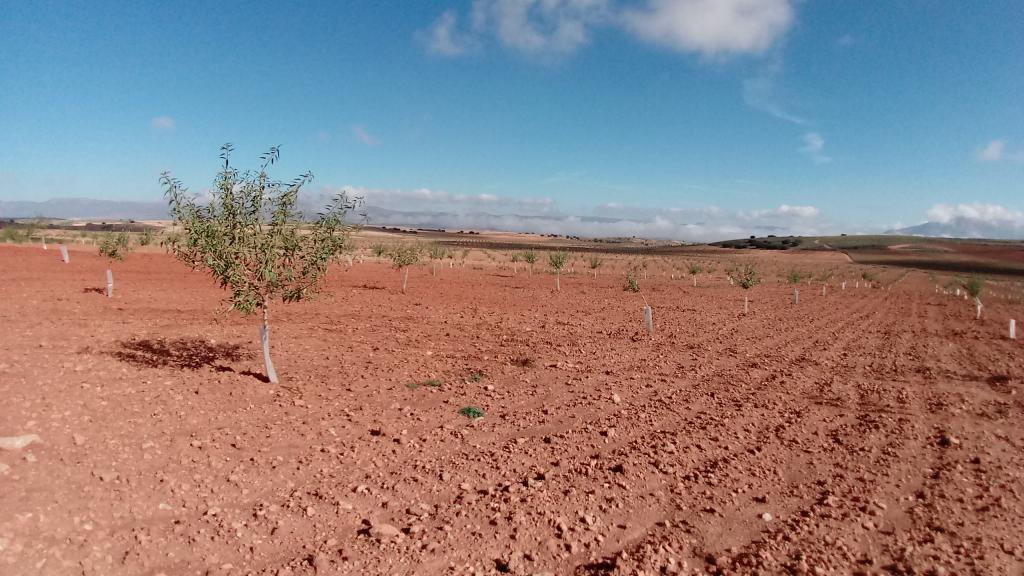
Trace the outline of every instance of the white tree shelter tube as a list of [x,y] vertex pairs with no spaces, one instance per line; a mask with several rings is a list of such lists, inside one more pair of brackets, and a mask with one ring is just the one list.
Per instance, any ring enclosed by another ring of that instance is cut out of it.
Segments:
[[263,318],[260,329],[260,334],[265,366],[266,375],[271,384],[278,384],[279,382],[270,354],[269,327],[267,308],[263,308]]
[[644,323],[648,334],[653,335],[654,333],[653,316],[652,309],[649,305],[645,305],[643,311]]
[[62,259],[65,264],[69,263],[69,256],[67,246],[62,244],[61,246],[60,244],[60,251]]
[[1009,319],[1009,339],[1016,339],[1016,323],[1015,319]]
[[112,298],[113,290],[114,286],[112,270],[109,267],[106,272],[106,278],[107,282],[106,287],[106,294],[108,298]]

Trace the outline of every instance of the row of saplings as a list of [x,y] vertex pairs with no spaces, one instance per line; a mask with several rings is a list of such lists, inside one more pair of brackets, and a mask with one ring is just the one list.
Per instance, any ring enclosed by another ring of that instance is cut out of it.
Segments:
[[[338,193],[311,225],[304,222],[297,206],[300,189],[313,179],[310,172],[288,182],[271,179],[269,169],[280,158],[277,146],[262,155],[259,170],[241,171],[231,165],[232,146],[228,144],[221,148],[222,165],[207,201],[201,203],[175,178],[165,171],[160,178],[172,217],[182,232],[166,245],[176,257],[194,269],[205,269],[229,294],[226,300],[229,307],[245,315],[260,314],[260,334],[266,377],[272,383],[280,382],[270,355],[270,304],[279,298],[284,303],[302,301],[321,288],[330,263],[351,249],[351,235],[355,227],[346,223],[346,215],[358,207],[362,200]],[[396,267],[403,270],[403,292],[407,286],[408,267],[419,261],[422,248],[407,244],[394,247],[388,255]],[[108,235],[100,245],[100,252],[111,262],[123,259],[130,246],[128,233]],[[746,291],[761,282],[753,265],[746,265],[730,272],[730,279]],[[549,263],[556,276],[556,288],[560,288],[559,276],[569,260],[568,253],[559,251],[548,254]],[[624,290],[640,293],[635,267],[627,273]],[[648,330],[654,332],[651,311],[645,300],[644,317]],[[532,268],[537,256],[532,250],[519,255]],[[441,260],[448,254],[434,246],[429,253],[432,260]],[[108,266],[108,296],[113,293],[113,276]],[[596,271],[602,261],[594,258],[590,266]],[[749,300],[744,297],[744,312],[748,312]]]

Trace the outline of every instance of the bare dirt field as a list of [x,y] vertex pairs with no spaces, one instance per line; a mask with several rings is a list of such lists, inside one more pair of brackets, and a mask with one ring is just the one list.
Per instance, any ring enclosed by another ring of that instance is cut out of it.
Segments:
[[[256,319],[215,313],[223,296],[210,279],[159,253],[134,253],[117,265],[114,299],[102,295],[106,263],[91,249],[73,250],[66,266],[53,248],[0,246],[0,437],[35,434],[40,440],[17,450],[0,450],[0,574],[174,575],[181,574],[749,574],[1023,574],[1024,559],[1024,341],[1007,338],[1008,318],[1024,319],[1013,284],[995,285],[979,322],[970,303],[936,290],[936,279],[921,272],[881,271],[875,288],[863,287],[860,268],[838,254],[713,252],[718,271],[699,275],[697,287],[666,259],[654,259],[640,285],[654,311],[655,335],[643,330],[640,295],[622,291],[624,261],[610,261],[596,279],[577,262],[556,293],[552,275],[513,270],[475,252],[467,266],[415,267],[403,296],[398,271],[371,260],[335,270],[320,300],[274,309],[272,339],[281,386],[262,382]],[[799,305],[776,278],[750,290],[750,313],[742,314],[744,291],[729,284],[723,270],[744,257],[777,274],[794,267],[835,272],[822,296],[820,280],[802,284]],[[459,413],[466,406],[482,409],[485,417],[473,420]]]

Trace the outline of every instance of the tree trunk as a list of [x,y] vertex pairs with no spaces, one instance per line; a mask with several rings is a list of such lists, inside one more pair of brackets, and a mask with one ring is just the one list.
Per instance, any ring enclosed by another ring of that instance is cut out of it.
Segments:
[[408,267],[404,267],[403,270],[403,276],[402,291],[403,295],[406,292],[408,276]]
[[747,314],[749,310],[749,303],[748,298],[745,294],[744,301],[744,314]]
[[269,322],[268,309],[265,302],[262,308],[262,312],[263,316],[260,331],[261,341],[266,375],[271,384],[279,384],[278,377],[273,364],[270,353]]
[[106,294],[108,298],[112,298],[113,290],[114,286],[112,270],[109,267],[106,272],[106,278],[107,282],[106,287]]

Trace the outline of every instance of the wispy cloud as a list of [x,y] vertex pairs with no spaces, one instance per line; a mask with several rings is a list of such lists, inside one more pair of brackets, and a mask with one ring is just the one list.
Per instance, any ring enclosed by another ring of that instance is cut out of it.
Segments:
[[175,120],[168,116],[160,116],[152,118],[150,125],[153,129],[161,131],[173,131],[176,127]]
[[807,132],[801,137],[804,144],[799,151],[810,158],[817,164],[832,162],[832,158],[828,156],[824,153],[825,144],[825,140],[818,132]]
[[380,140],[374,135],[370,133],[367,129],[360,125],[357,125],[352,127],[352,133],[357,140],[368,146],[375,146],[380,144]]
[[1007,141],[1003,139],[994,139],[979,149],[976,153],[976,160],[980,162],[987,163],[1009,162],[1014,163],[1024,163],[1024,150],[1018,150],[1012,151],[1008,149]]
[[424,37],[428,51],[434,54],[447,57],[456,57],[467,53],[474,46],[474,40],[467,34],[459,30],[457,14],[451,10],[446,10],[437,18]]
[[751,53],[762,53],[778,41],[789,30],[794,18],[794,11],[790,0],[649,0],[643,8],[625,10],[622,15],[625,28],[643,40],[685,52],[693,52],[708,56]]
[[789,111],[784,104],[784,99],[779,86],[779,80],[782,74],[783,68],[781,57],[777,54],[761,66],[756,75],[743,81],[743,97],[746,104],[752,108],[765,112],[777,118],[796,125],[804,125],[808,123],[804,118]]
[[426,31],[419,33],[431,53],[447,56],[459,56],[491,36],[503,47],[534,56],[563,56],[571,54],[588,43],[594,30],[601,27],[622,29],[640,41],[667,47],[673,50],[710,57],[722,57],[738,54],[760,54],[776,44],[788,31],[794,19],[793,0],[644,0],[640,3],[609,0],[475,0],[466,19],[467,25],[462,30],[458,14],[450,10],[443,12]]

